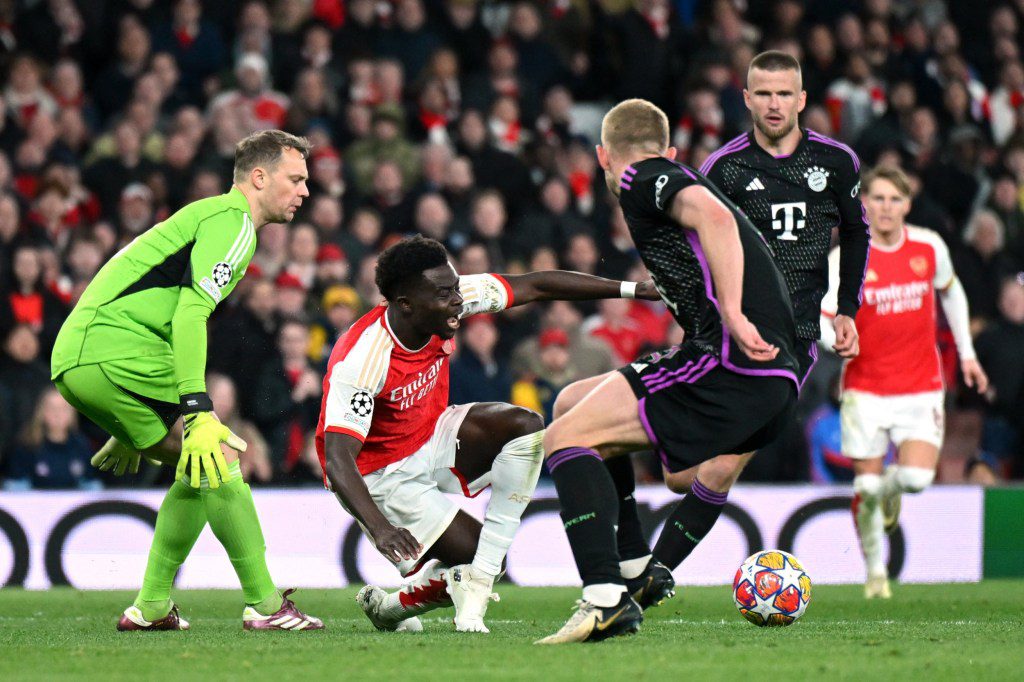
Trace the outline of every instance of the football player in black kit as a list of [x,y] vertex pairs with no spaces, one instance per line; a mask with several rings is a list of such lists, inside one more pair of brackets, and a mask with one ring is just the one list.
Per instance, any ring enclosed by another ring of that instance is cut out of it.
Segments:
[[[617,547],[618,495],[604,461],[639,449],[655,449],[669,471],[678,472],[722,454],[753,451],[773,440],[792,417],[799,385],[796,326],[786,284],[763,238],[741,212],[704,177],[675,161],[675,148],[668,148],[669,128],[665,113],[645,100],[627,100],[614,107],[604,118],[598,157],[611,190],[617,195],[633,239],[664,303],[680,318],[680,301],[694,292],[692,273],[685,264],[695,258],[699,266],[702,304],[695,335],[681,345],[648,355],[610,374],[546,431],[544,445],[547,465],[558,492],[563,522],[585,589],[574,614],[559,631],[537,643],[550,644],[597,640],[638,630],[643,612],[628,591],[621,573]],[[715,497],[715,493],[694,482],[693,495]]]
[[[817,358],[821,300],[828,286],[827,257],[834,227],[838,227],[840,251],[839,312],[833,323],[837,340],[833,348],[841,357],[850,358],[858,353],[858,337],[854,319],[858,310],[869,245],[868,229],[860,198],[859,160],[850,147],[798,125],[798,115],[805,105],[799,62],[787,53],[771,51],[759,54],[750,63],[745,99],[753,120],[753,130],[734,139],[707,158],[700,171],[747,215],[768,243],[787,284],[796,317],[798,374],[801,386]],[[754,453],[726,454],[681,472],[665,471],[666,484],[677,493],[694,493],[694,480],[712,494],[689,494],[670,516],[652,553],[642,530],[632,495],[636,483],[628,460],[610,460],[607,464],[621,501],[618,534],[622,573],[634,598],[645,608],[673,595],[674,582],[670,571],[679,566],[713,527],[725,506],[728,492]],[[597,376],[565,387],[555,403],[555,418],[567,411],[603,379]]]

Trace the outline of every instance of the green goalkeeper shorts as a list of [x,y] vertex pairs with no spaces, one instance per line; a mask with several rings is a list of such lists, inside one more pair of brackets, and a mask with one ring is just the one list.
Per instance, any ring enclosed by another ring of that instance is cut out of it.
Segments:
[[119,441],[140,450],[144,450],[160,442],[180,415],[173,365],[169,362],[154,362],[152,358],[146,358],[144,374],[136,361],[110,361],[73,367],[60,375],[54,382],[59,391],[71,405]]

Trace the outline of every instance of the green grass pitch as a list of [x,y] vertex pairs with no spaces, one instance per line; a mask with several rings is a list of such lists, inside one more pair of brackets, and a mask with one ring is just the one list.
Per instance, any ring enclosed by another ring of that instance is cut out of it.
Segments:
[[299,606],[325,618],[328,630],[317,633],[245,633],[240,628],[240,593],[229,591],[177,591],[176,596],[193,629],[185,633],[116,633],[115,619],[133,596],[127,592],[104,592],[0,590],[0,680],[45,679],[145,680],[154,679],[289,679],[483,680],[498,679],[563,680],[830,680],[1008,680],[1024,678],[1024,580],[1003,580],[963,585],[895,585],[892,601],[864,601],[859,586],[817,586],[804,619],[789,628],[759,629],[745,622],[732,605],[730,587],[686,588],[676,598],[650,611],[639,634],[597,644],[536,647],[531,642],[557,629],[570,614],[578,589],[499,587],[503,600],[489,608],[490,635],[455,634],[449,609],[425,619],[423,634],[381,633],[374,631],[354,602],[355,589],[298,591]]

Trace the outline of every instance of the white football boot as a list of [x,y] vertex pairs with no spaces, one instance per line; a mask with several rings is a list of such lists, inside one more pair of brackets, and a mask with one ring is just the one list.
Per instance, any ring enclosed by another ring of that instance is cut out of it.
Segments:
[[450,567],[446,574],[447,590],[452,599],[456,612],[454,620],[456,631],[490,633],[483,621],[489,601],[500,601],[499,596],[492,592],[494,578],[478,570],[474,570],[470,564]]

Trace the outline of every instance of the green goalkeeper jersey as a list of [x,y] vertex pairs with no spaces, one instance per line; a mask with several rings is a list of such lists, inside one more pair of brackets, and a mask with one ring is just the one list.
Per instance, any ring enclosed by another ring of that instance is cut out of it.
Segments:
[[246,197],[235,187],[229,193],[191,203],[139,236],[109,260],[90,283],[58,334],[51,360],[52,377],[56,379],[69,368],[101,362],[130,360],[144,370],[146,362],[173,363],[178,395],[205,391],[206,323],[215,306],[231,292],[247,268],[256,248],[256,234]]

